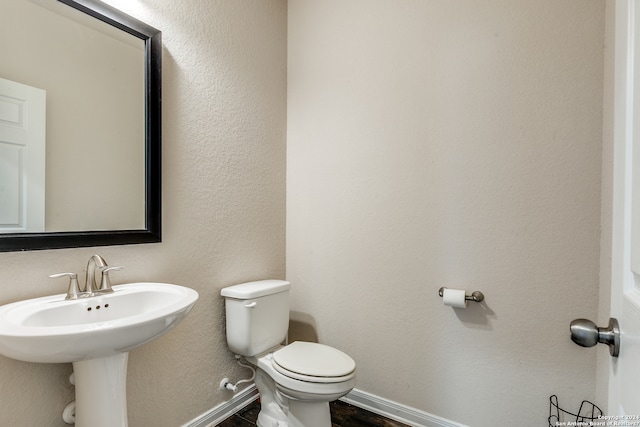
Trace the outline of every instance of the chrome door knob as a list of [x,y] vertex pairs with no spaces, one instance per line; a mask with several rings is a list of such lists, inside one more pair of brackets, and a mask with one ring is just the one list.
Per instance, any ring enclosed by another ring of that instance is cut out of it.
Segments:
[[599,343],[608,344],[611,356],[618,358],[620,346],[620,332],[618,322],[616,318],[610,318],[608,328],[599,327],[592,321],[585,319],[577,319],[572,321],[570,325],[571,338],[573,342],[583,347],[592,347]]

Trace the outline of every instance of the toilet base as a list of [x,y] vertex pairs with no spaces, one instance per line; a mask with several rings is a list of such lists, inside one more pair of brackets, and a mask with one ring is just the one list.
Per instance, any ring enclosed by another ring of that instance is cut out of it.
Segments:
[[329,402],[313,402],[290,401],[288,415],[285,415],[279,408],[269,407],[262,407],[258,417],[257,423],[258,427],[331,427],[331,420]]
[[273,380],[262,369],[257,369],[255,383],[260,395],[261,407],[257,422],[258,427],[331,427],[331,421],[329,401],[305,401],[292,399],[281,393],[277,388]]
[[291,400],[289,403],[289,427],[331,427],[331,420],[329,402],[307,402]]

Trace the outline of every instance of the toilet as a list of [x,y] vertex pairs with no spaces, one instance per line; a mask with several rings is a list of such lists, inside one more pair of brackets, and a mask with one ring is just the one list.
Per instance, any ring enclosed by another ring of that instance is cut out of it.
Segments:
[[221,290],[221,295],[225,298],[227,343],[232,353],[243,356],[256,370],[255,383],[261,397],[261,409],[256,423],[261,427],[331,427],[329,403],[347,394],[355,385],[356,378],[355,363],[353,359],[339,350],[323,344],[299,341],[284,345],[289,325],[289,299],[290,283],[282,280],[262,280],[228,287]]

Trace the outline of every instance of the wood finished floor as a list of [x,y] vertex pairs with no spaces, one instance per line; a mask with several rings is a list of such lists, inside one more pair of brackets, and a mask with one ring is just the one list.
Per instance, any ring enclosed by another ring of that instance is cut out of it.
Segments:
[[[334,427],[409,427],[406,425],[398,422],[364,410],[341,401],[330,402],[332,425]],[[259,401],[255,401],[231,417],[219,424],[218,427],[255,427],[260,407]]]

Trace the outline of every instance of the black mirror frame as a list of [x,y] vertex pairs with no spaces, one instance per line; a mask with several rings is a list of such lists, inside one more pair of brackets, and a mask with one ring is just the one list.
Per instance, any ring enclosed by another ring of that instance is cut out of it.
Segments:
[[145,229],[68,232],[17,233],[0,234],[0,252],[36,250],[115,245],[161,242],[161,90],[162,44],[160,31],[116,9],[97,0],[57,0],[61,2],[143,40],[145,44],[145,91],[146,95],[145,130],[145,196],[146,200]]

